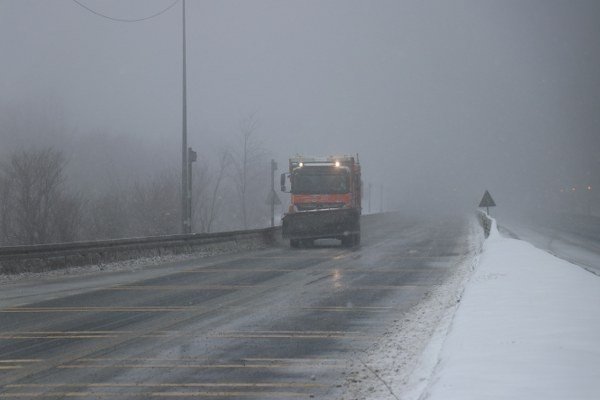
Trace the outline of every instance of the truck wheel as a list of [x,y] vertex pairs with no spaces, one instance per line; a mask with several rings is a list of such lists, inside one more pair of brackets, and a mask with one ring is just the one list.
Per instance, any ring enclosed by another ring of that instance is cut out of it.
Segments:
[[290,239],[290,247],[294,248],[298,248],[300,244],[300,241],[297,239]]
[[361,240],[360,233],[356,234],[352,234],[341,238],[343,247],[354,247],[359,245]]
[[309,248],[314,246],[314,240],[312,239],[305,239],[301,242],[303,246],[304,247]]
[[342,247],[352,247],[354,243],[354,235],[351,235],[347,236],[343,236],[341,239],[341,243]]

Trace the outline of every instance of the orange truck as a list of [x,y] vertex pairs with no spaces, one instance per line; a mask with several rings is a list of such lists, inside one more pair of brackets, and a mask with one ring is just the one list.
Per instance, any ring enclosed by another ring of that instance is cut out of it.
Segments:
[[340,239],[343,247],[350,247],[357,246],[360,242],[360,222],[362,189],[361,168],[357,157],[351,156],[309,157],[297,156],[289,159],[289,173],[281,173],[281,190],[287,193],[286,186],[287,179],[291,184],[291,202],[288,212],[284,214],[282,221],[282,234],[285,239],[289,239],[291,247],[308,246],[312,245],[315,239],[328,238]]

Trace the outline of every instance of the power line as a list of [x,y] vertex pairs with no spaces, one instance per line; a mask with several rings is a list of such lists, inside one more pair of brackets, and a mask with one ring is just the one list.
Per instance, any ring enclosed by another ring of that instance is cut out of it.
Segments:
[[166,12],[176,5],[180,0],[175,0],[166,8],[161,11],[149,16],[141,18],[135,19],[125,19],[112,17],[101,13],[89,7],[77,0],[71,0],[76,4],[90,12],[96,15],[113,21],[120,22],[138,22],[148,20],[156,17]]

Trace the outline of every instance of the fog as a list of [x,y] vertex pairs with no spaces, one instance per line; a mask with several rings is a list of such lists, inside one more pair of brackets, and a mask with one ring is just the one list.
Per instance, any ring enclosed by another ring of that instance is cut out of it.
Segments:
[[[600,157],[600,3],[596,1],[552,1],[548,0],[462,1],[201,1],[187,0],[188,141],[208,166],[216,166],[219,149],[233,147],[240,136],[240,122],[252,117],[256,122],[255,137],[267,157],[277,159],[280,173],[286,170],[289,155],[359,154],[365,185],[372,185],[372,212],[382,207],[409,213],[437,211],[460,212],[475,210],[485,189],[489,190],[501,211],[515,214],[534,209],[582,213],[586,210],[599,213]],[[179,168],[181,161],[181,1],[159,16],[140,22],[118,22],[101,17],[68,0],[38,1],[0,0],[0,158],[17,149],[50,145],[67,153],[69,178],[101,193],[117,180],[126,185],[128,176],[151,176],[166,168]],[[84,4],[102,14],[121,19],[141,19],[168,7],[172,0],[80,0]],[[269,178],[266,162],[262,171]]]

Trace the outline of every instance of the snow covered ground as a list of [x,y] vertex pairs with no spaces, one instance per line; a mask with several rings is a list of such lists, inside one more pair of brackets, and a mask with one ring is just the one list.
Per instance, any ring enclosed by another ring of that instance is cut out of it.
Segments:
[[464,292],[438,356],[438,363],[420,399],[600,399],[600,277],[539,249],[526,242],[504,237],[499,234],[494,223],[491,235],[486,241],[477,267]]
[[[538,248],[527,242],[500,235],[494,220],[491,234],[475,257],[457,268],[457,274],[428,298],[412,309],[379,340],[377,345],[351,362],[344,399],[394,400],[503,399],[600,399],[600,276]],[[576,246],[568,249],[570,256],[586,257],[587,267],[599,267],[600,253],[584,251]],[[519,230],[519,235],[524,232],[542,242],[545,236],[534,231]],[[554,238],[553,249],[566,249]],[[594,250],[587,242],[583,248]]]

